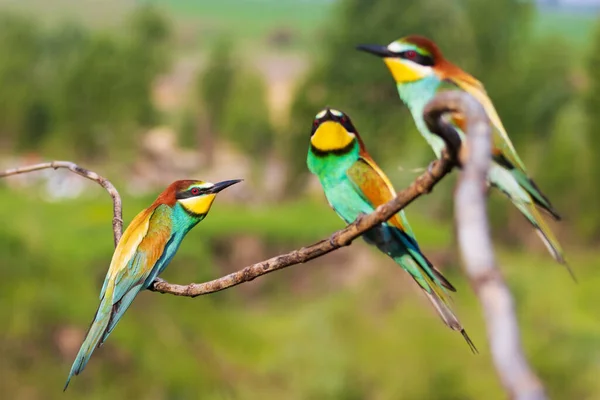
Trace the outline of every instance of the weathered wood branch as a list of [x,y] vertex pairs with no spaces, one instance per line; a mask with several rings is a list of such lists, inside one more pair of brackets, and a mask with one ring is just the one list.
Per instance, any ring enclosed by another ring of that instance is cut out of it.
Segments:
[[[183,296],[194,297],[219,291],[250,281],[262,275],[294,265],[306,262],[348,245],[363,233],[382,222],[386,221],[421,195],[430,192],[437,182],[450,172],[454,166],[453,157],[445,153],[441,159],[433,161],[426,172],[420,176],[407,188],[397,194],[396,198],[378,208],[375,212],[363,216],[345,228],[334,233],[329,237],[314,244],[246,267],[241,270],[208,282],[183,285],[171,284],[158,278],[149,290]],[[97,182],[108,191],[112,198],[114,211],[113,228],[115,247],[122,234],[122,209],[120,195],[114,186],[106,179],[96,173],[83,168],[71,162],[61,161],[54,161],[25,167],[12,169],[0,172],[0,178],[50,168],[65,168],[79,175]]]
[[442,159],[434,161],[430,166],[427,172],[418,177],[409,187],[397,194],[396,198],[383,205],[379,206],[372,214],[364,215],[345,228],[336,232],[329,237],[309,246],[253,264],[226,276],[204,283],[195,283],[187,285],[181,285],[171,284],[162,280],[155,281],[151,290],[163,293],[168,293],[183,296],[194,297],[219,291],[250,281],[260,276],[294,265],[306,262],[329,253],[344,246],[350,245],[352,241],[368,230],[381,223],[386,221],[421,195],[430,192],[437,182],[450,172],[454,165],[450,157],[443,157]]
[[440,116],[445,113],[459,113],[466,118],[467,143],[460,153],[460,163],[463,167],[455,194],[455,215],[458,240],[462,255],[464,269],[483,308],[492,355],[496,370],[504,387],[513,399],[524,400],[544,400],[546,396],[543,385],[528,364],[523,352],[513,298],[503,278],[496,265],[486,210],[486,180],[491,158],[492,139],[490,123],[481,105],[468,95],[457,92],[447,92],[436,97],[425,110],[426,115],[437,116],[426,121],[430,129],[434,131],[450,129]]
[[43,163],[17,168],[0,171],[0,178],[46,169],[55,169],[63,168],[88,179],[95,181],[105,189],[111,197],[113,202],[113,220],[112,222],[115,248],[121,237],[123,228],[122,209],[122,205],[121,198],[117,190],[110,181],[94,172],[81,167],[72,162],[66,161],[53,161],[51,162]]

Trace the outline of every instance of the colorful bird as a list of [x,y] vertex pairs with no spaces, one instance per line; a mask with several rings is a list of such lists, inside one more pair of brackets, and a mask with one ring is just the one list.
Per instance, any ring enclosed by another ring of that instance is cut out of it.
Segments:
[[[313,123],[307,160],[309,170],[318,177],[330,205],[338,215],[347,223],[354,222],[359,215],[371,213],[378,207],[396,196],[394,189],[387,177],[368,154],[363,142],[348,116],[340,111],[327,108],[317,114]],[[426,295],[448,327],[461,333],[473,351],[476,352],[476,348],[450,307],[446,290],[455,291],[454,287],[431,263],[422,253],[403,210],[387,222],[363,234],[363,239],[389,256],[407,272],[411,275]]]
[[[565,265],[571,274],[560,245],[538,210],[536,206],[547,212],[556,220],[560,220],[560,216],[547,198],[529,176],[481,82],[444,58],[438,47],[433,41],[421,36],[413,35],[394,41],[387,46],[377,45],[361,45],[356,48],[383,58],[396,83],[400,97],[410,110],[418,129],[439,158],[445,145],[442,139],[428,130],[423,118],[424,107],[438,92],[449,88],[465,91],[475,98],[483,107],[493,126],[493,146],[492,156],[493,162],[488,175],[488,181],[508,196],[514,204],[534,227],[539,236],[545,244],[555,260]],[[465,138],[461,128],[463,122],[456,118],[454,121],[460,136]]]
[[198,223],[206,217],[218,192],[242,180],[228,180],[214,184],[209,182],[190,180],[180,180],[173,183],[162,192],[151,206],[139,213],[132,221],[123,234],[116,248],[100,294],[100,304],[86,336],[73,364],[64,388],[65,391],[72,377],[82,372],[95,349],[104,343],[136,296],[142,290],[148,288],[159,274],[163,271],[173,258],[186,234]]

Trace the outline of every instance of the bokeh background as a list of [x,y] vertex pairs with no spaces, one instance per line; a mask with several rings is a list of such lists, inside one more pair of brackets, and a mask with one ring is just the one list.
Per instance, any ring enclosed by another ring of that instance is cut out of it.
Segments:
[[[553,224],[580,283],[573,283],[564,269],[553,262],[528,224],[500,194],[490,196],[490,215],[499,263],[515,297],[526,353],[554,399],[600,399],[600,203],[600,18],[600,1],[445,0],[0,0],[0,166],[7,168],[55,159],[70,159],[111,179],[123,195],[126,224],[173,180],[190,177],[211,180],[242,178],[246,181],[221,194],[208,218],[189,234],[163,278],[180,284],[209,280],[271,256],[312,243],[344,225],[328,207],[316,181],[307,175],[305,160],[312,117],[326,104],[350,113],[368,148],[398,189],[411,182],[433,157],[398,97],[388,71],[380,60],[354,50],[356,43],[387,43],[407,34],[420,33],[437,40],[448,58],[483,80],[519,152],[538,183],[564,215],[564,222]],[[451,196],[456,176],[452,176],[406,210],[423,249],[459,289],[454,296],[455,309],[482,353],[474,357],[459,335],[445,328],[411,280],[393,262],[360,242],[315,261],[272,274],[224,292],[193,299],[143,292],[104,346],[96,352],[87,368],[63,394],[64,381],[98,303],[98,294],[113,251],[110,198],[98,185],[66,172],[49,170],[0,180],[0,388],[4,399],[501,399],[505,397],[492,366],[480,309],[462,271],[454,237]]]

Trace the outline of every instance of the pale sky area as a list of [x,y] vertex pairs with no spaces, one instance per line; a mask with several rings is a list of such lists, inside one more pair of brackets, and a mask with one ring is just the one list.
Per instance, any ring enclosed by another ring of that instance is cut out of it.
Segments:
[[557,3],[562,5],[571,6],[600,6],[600,0],[553,0],[555,1],[549,0],[551,1],[545,0],[538,0],[539,3]]

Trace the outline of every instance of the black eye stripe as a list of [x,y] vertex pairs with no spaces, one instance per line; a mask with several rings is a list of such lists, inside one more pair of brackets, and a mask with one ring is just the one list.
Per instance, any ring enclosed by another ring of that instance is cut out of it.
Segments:
[[433,57],[421,54],[417,51],[413,50],[408,50],[401,52],[397,53],[399,58],[406,59],[414,62],[420,65],[427,66],[434,66],[434,61]]
[[345,116],[340,119],[340,122],[345,129],[349,132],[354,132],[355,130],[350,120],[347,116]]
[[[183,192],[180,192],[175,195],[176,199],[185,199],[198,196],[205,193],[207,189],[196,188],[192,188]],[[196,189],[200,190],[199,191],[195,193],[191,193]]]

